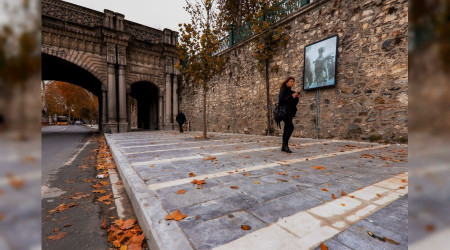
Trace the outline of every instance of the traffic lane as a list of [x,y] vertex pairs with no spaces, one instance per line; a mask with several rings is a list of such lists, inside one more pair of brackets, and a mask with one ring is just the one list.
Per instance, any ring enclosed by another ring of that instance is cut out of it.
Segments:
[[84,126],[66,125],[62,126],[54,126],[44,127],[42,130],[42,184],[47,185],[52,175],[68,161],[72,156],[76,154],[78,150],[82,148],[89,138],[98,131]]

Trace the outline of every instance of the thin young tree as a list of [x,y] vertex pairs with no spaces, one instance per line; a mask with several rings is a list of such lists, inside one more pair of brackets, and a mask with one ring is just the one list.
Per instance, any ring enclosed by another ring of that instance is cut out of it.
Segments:
[[[271,106],[269,90],[270,90],[270,80],[269,76],[270,64],[273,60],[274,55],[280,47],[286,45],[288,41],[288,37],[282,26],[273,27],[273,20],[276,20],[280,9],[279,0],[260,0],[260,7],[256,13],[256,14],[251,17],[251,21],[254,32],[259,35],[254,39],[254,56],[258,63],[258,68],[261,73],[264,74],[266,91],[267,126],[267,135],[271,134],[273,130],[271,123]],[[272,71],[278,71],[278,67],[275,65],[272,69]]]
[[220,44],[219,40],[223,35],[222,31],[218,23],[218,17],[217,0],[200,0],[192,1],[186,0],[187,5],[185,9],[191,16],[191,23],[179,24],[180,28],[180,40],[178,45],[179,57],[180,61],[176,66],[187,81],[202,88],[203,100],[203,138],[207,139],[207,94],[210,87],[210,83],[213,77],[223,69],[224,62],[223,58],[214,55],[214,52],[218,50]]

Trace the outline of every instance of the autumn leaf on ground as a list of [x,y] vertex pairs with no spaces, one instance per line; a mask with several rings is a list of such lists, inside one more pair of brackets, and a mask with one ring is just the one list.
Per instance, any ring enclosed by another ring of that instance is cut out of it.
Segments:
[[182,214],[179,210],[175,210],[172,214],[168,214],[166,217],[166,220],[171,220],[180,221],[187,217],[187,215],[186,214]]
[[121,219],[114,221],[114,224],[118,226],[119,226],[120,229],[125,230],[132,228],[133,226],[136,222],[136,220],[134,219],[128,219],[124,221]]
[[342,189],[341,192],[341,196],[346,196],[347,195]]
[[177,191],[177,194],[183,194],[187,192],[183,189],[181,189]]
[[332,195],[332,198],[335,199],[336,199],[336,197],[333,193]]
[[249,156],[244,156],[245,159],[246,157],[246,159],[251,157]]
[[5,217],[5,215],[0,213],[0,223]]
[[321,250],[328,250],[328,247],[323,243],[322,242],[320,248],[321,246]]
[[406,179],[402,179],[401,182],[406,183],[408,181]]
[[51,231],[56,232],[60,231],[60,229],[59,228],[55,228]]
[[191,183],[196,184],[200,186],[203,186],[201,185],[206,184],[205,180],[198,180],[194,179]]
[[111,200],[111,194],[107,194],[109,195],[105,195],[98,198],[97,200],[101,202],[105,203],[108,202],[108,204],[109,204],[111,203],[107,201],[109,201]]
[[247,225],[241,225],[241,229],[244,230],[251,230],[251,227]]
[[189,177],[195,177],[197,175],[191,172],[190,174],[189,172]]
[[6,174],[9,181],[10,186],[18,190],[19,189],[21,189],[24,185],[24,180],[20,180],[15,178],[11,173],[7,173],[9,174]]
[[75,200],[77,200],[83,198],[90,197],[90,195],[89,194],[85,194],[82,192],[78,192],[74,194],[68,197]]
[[343,203],[341,203],[341,206],[347,206]]
[[291,177],[295,179],[302,177],[299,175],[296,175],[294,176]]
[[260,184],[260,182],[259,181],[255,181],[252,183],[256,184]]
[[106,186],[104,185],[110,184],[106,181],[100,181],[101,185]]
[[351,198],[355,198],[356,197],[352,195],[348,196]]
[[54,240],[59,240],[63,238],[67,235],[67,232],[62,232],[60,233],[59,233],[55,235],[47,237],[48,239],[53,241]]
[[102,189],[96,189],[98,190],[94,190],[91,192],[96,193],[106,193],[106,190]]
[[278,178],[277,181],[282,182],[289,182],[286,180]]
[[107,222],[106,218],[104,218],[102,222],[101,228],[104,229],[108,228],[107,227],[106,221]]
[[399,245],[399,243],[387,237],[383,237],[383,238],[385,241],[395,245]]
[[403,187],[399,187],[399,189],[405,189],[405,186],[401,186]]
[[281,175],[286,176],[287,175],[287,171],[283,171],[285,172],[278,172],[278,175]]
[[214,160],[217,158],[213,156],[214,157],[209,157],[202,160],[206,161],[210,160]]
[[234,189],[238,189],[240,187],[236,186],[232,186],[229,188]]
[[94,188],[99,188],[103,186],[99,184],[98,184],[93,185]]
[[377,193],[376,195],[379,197],[381,197],[381,194]]
[[71,207],[79,205],[76,203],[71,203],[67,204],[63,203],[59,205],[56,208],[49,211],[50,214],[57,213],[59,213],[65,210],[66,210]]
[[145,238],[145,235],[143,234],[139,235],[136,235],[132,236],[128,242],[128,250],[140,250],[141,248],[142,243]]
[[328,189],[324,188],[320,189],[323,191],[328,192]]
[[318,170],[323,170],[326,169],[322,166],[313,166],[313,169]]
[[64,182],[68,184],[73,183],[76,181],[70,180],[65,180]]
[[244,173],[241,175],[246,176],[250,176],[250,174],[248,173]]

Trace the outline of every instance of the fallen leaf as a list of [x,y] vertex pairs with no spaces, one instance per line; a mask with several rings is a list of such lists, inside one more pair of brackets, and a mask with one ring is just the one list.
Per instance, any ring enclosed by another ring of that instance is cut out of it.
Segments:
[[436,229],[435,228],[434,225],[430,224],[429,224],[427,225],[426,225],[425,229],[427,230],[425,231],[432,232]]
[[320,189],[323,191],[328,192],[328,189],[324,188]]
[[322,166],[313,166],[313,169],[318,170],[323,170],[326,169]]
[[70,224],[64,224],[63,227],[70,227],[72,225]]
[[99,184],[98,184],[93,185],[94,188],[99,188],[103,186]]
[[328,250],[328,247],[323,243],[322,242],[320,248],[321,246],[321,250]]
[[250,158],[250,156],[244,156],[244,158]]
[[56,232],[60,231],[60,229],[59,228],[55,228],[51,231]]
[[104,203],[109,201],[111,200],[111,196],[113,195],[109,194],[107,195],[105,195],[98,198],[97,200],[101,202],[105,202]]
[[124,221],[121,219],[119,220],[114,221],[114,225],[115,223],[120,229],[125,230],[132,228],[133,226],[136,222],[136,220],[134,219],[128,219]]
[[405,189],[405,186],[401,186],[403,187],[399,187],[399,189]]
[[395,245],[399,245],[399,243],[387,237],[383,237],[383,238],[385,241]]
[[110,184],[106,181],[100,181],[101,185],[106,186],[104,185]]
[[260,184],[260,182],[259,181],[255,181],[252,183],[256,184]]
[[205,180],[198,180],[194,179],[191,183],[196,184],[200,186],[204,184],[206,184]]
[[247,225],[241,225],[241,229],[244,230],[251,230],[251,227]]
[[336,197],[333,193],[332,195],[332,198],[335,199],[336,199]]
[[195,177],[197,175],[191,172],[190,174],[189,172],[189,177]]
[[0,213],[0,221],[2,221],[5,217],[5,215]]
[[341,192],[341,196],[346,196],[347,195],[342,189]]
[[234,189],[238,189],[240,187],[236,186],[232,186],[229,188]]
[[59,240],[63,238],[67,235],[67,232],[62,232],[60,233],[59,233],[55,235],[47,237],[49,240]]
[[75,200],[77,200],[83,198],[90,197],[90,195],[89,194],[85,194],[81,192],[78,192],[74,194],[68,197]]
[[18,190],[19,189],[21,189],[24,185],[24,180],[20,180],[15,178],[12,174],[7,174],[7,175],[9,182],[10,186]]
[[65,180],[64,182],[68,184],[73,183],[76,181],[70,180]]
[[156,165],[153,164],[148,167],[152,168]]
[[49,211],[50,214],[57,213],[59,213],[65,210],[66,210],[71,207],[79,205],[76,203],[71,203],[67,204],[63,203],[59,205],[56,208]]
[[356,197],[352,195],[348,196],[351,198],[355,198]]
[[401,182],[406,183],[408,181],[406,179],[402,179]]
[[187,215],[185,214],[180,213],[180,211],[179,210],[175,210],[172,214],[168,214],[166,217],[166,220],[173,220],[180,221],[187,217]]
[[287,175],[287,171],[283,171],[285,172],[278,172],[278,175],[281,175],[286,176]]
[[250,176],[250,174],[248,173],[243,173],[243,176]]
[[347,206],[343,203],[341,203],[341,206]]
[[377,193],[376,195],[379,197],[381,197],[381,194]]
[[136,235],[132,236],[128,242],[128,250],[140,250],[141,248],[142,243],[145,237],[144,233],[139,235]]
[[183,194],[187,192],[183,189],[181,189],[177,191],[177,194]]
[[91,192],[96,193],[106,193],[106,190],[102,189],[96,189],[98,190],[94,190]]
[[280,182],[289,182],[286,180],[278,178],[277,180]]
[[108,228],[107,227],[106,223],[107,221],[105,217],[102,222],[101,228],[104,229]]
[[297,176],[292,176],[292,178],[297,179],[295,178],[300,178],[302,176],[299,175],[295,175]]
[[121,245],[119,250],[126,250],[129,248],[125,245]]
[[214,157],[209,157],[202,160],[206,161],[210,160],[214,160],[217,158],[213,156]]

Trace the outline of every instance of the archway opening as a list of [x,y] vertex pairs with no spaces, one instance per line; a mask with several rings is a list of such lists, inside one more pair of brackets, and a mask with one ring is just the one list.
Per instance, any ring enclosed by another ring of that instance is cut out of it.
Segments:
[[157,86],[149,82],[137,82],[131,85],[130,99],[131,123],[131,130],[155,130],[159,129],[158,106],[158,98],[159,90]]
[[[98,124],[98,128],[102,131],[102,113],[104,108],[102,104],[103,103],[101,91],[102,87],[102,82],[88,71],[79,66],[58,57],[42,53],[42,80],[47,83],[55,81],[69,83],[80,87],[90,92],[86,97],[92,99],[93,95],[97,106],[96,119],[91,119],[90,122],[94,121]],[[75,120],[85,120],[80,117],[72,117],[74,120],[69,120],[69,122],[75,122]],[[45,113],[45,107],[43,110],[43,123],[49,114]],[[51,114],[52,117],[48,118],[54,122],[52,118],[55,114]],[[67,107],[69,114],[72,108]],[[83,105],[81,103],[73,105]],[[45,88],[45,84],[43,84],[43,88]],[[85,101],[93,101],[87,99]],[[82,111],[82,113],[86,113],[86,111]],[[70,90],[70,87],[66,88]]]

